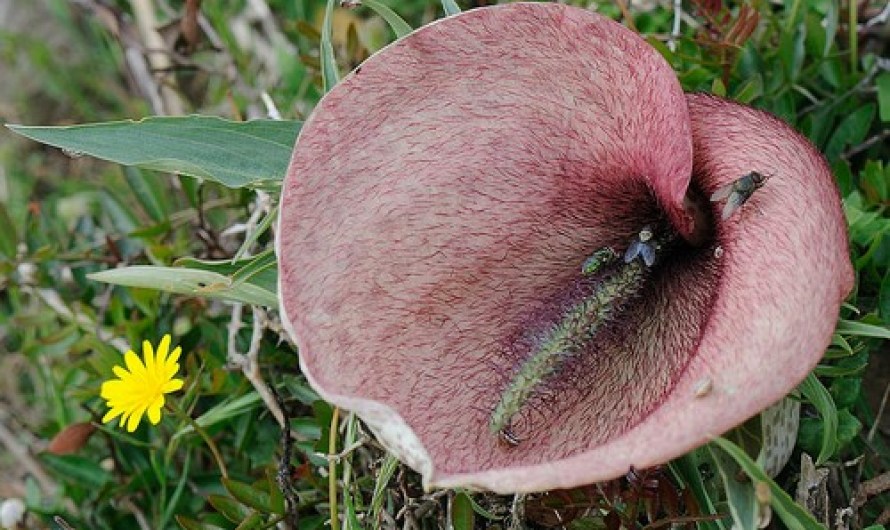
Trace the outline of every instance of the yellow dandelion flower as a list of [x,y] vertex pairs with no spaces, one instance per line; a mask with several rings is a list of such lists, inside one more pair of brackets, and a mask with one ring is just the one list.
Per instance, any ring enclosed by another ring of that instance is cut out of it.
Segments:
[[143,341],[143,360],[131,350],[126,353],[125,358],[126,369],[120,366],[113,367],[113,372],[119,378],[103,382],[100,394],[110,409],[101,420],[105,424],[120,416],[120,426],[125,424],[129,432],[135,431],[145,413],[152,424],[160,423],[161,410],[165,403],[164,394],[176,391],[183,387],[183,379],[174,378],[179,369],[178,360],[182,350],[178,346],[168,355],[171,339],[169,334],[163,337],[155,352],[150,341]]

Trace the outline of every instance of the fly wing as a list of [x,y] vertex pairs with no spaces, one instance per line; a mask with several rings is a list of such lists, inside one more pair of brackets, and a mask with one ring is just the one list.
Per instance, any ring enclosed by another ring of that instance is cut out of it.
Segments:
[[635,239],[629,246],[626,251],[623,258],[624,263],[630,263],[641,253],[642,249],[645,245]]
[[656,258],[656,252],[655,247],[651,244],[638,241],[634,241],[628,248],[623,258],[625,263],[630,263],[638,257],[642,258],[643,261],[647,267],[651,267],[654,263]]
[[719,201],[728,197],[734,191],[735,182],[732,182],[719,188],[711,195],[710,200],[712,202]]
[[651,267],[654,263],[656,259],[656,252],[654,246],[647,244],[642,244],[640,250],[640,254],[644,262],[647,267]]
[[733,192],[727,200],[722,212],[722,220],[726,220],[731,216],[743,205],[746,200],[745,196],[738,192]]

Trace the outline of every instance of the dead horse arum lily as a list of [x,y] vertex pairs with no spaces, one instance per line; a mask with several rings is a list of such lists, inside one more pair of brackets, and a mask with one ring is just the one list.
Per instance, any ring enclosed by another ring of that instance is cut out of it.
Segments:
[[607,479],[669,460],[729,429],[783,397],[816,365],[830,339],[840,304],[853,282],[839,197],[826,163],[807,141],[774,116],[707,95],[684,95],[667,62],[638,36],[604,17],[564,5],[518,3],[470,11],[426,26],[377,53],[326,95],[301,130],[283,189],[278,235],[281,306],[286,326],[298,345],[302,369],[315,389],[328,401],[358,414],[399,458],[422,473],[427,486],[469,486],[507,493],[570,487]]

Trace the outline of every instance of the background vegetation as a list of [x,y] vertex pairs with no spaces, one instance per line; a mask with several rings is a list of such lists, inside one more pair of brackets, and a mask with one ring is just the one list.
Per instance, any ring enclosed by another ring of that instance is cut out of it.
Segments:
[[[333,526],[405,528],[567,527],[576,528],[658,527],[691,522],[707,529],[755,524],[774,509],[773,524],[801,528],[875,528],[890,521],[890,422],[884,414],[890,371],[886,338],[890,337],[890,168],[887,163],[890,114],[889,9],[879,1],[812,1],[570,2],[620,20],[646,36],[671,62],[686,90],[714,92],[773,112],[804,133],[824,152],[837,177],[847,217],[857,280],[826,358],[795,396],[805,404],[793,460],[772,484],[731,444],[700,449],[659,470],[642,471],[606,484],[515,498],[456,491],[422,492],[416,475],[385,454],[359,422],[319,400],[299,372],[295,349],[282,332],[275,307],[275,257],[271,251],[277,187],[295,132],[337,74],[346,72],[402,32],[441,17],[454,3],[429,0],[365,1],[365,7],[332,9],[326,26],[323,0],[243,0],[227,2],[52,0],[29,2],[0,0],[0,119],[7,124],[59,125],[195,113],[240,121],[262,117],[287,120],[250,135],[275,139],[282,151],[259,152],[251,171],[225,173],[240,160],[236,156],[198,167],[185,165],[192,153],[174,152],[178,165],[160,166],[125,157],[153,147],[172,149],[167,140],[196,121],[157,122],[97,132],[119,140],[109,154],[74,148],[58,150],[0,130],[0,448],[0,498],[22,498],[27,506],[26,528],[318,528]],[[105,410],[97,391],[124,350],[169,332],[183,349],[184,392],[172,397],[220,447],[222,467],[190,423],[167,413],[159,427],[143,426],[133,434],[98,422]],[[62,137],[52,130],[24,131],[57,146],[88,137],[89,130]],[[152,265],[133,275],[113,276],[121,265]],[[82,155],[82,151],[126,163],[126,167]],[[806,505],[812,515],[790,503],[791,497]],[[457,1],[463,10],[483,2]]]

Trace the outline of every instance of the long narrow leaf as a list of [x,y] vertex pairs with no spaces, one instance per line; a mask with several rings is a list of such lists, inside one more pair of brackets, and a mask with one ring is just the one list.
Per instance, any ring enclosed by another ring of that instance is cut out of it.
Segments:
[[375,11],[379,16],[385,20],[395,33],[398,38],[404,37],[413,31],[413,28],[393,10],[378,0],[362,0],[362,4]]
[[[703,447],[680,457],[671,462],[670,465],[675,475],[679,476],[692,493],[705,515],[713,515],[718,513],[715,502],[711,497],[703,480],[699,467],[703,460],[708,461],[713,458]],[[696,525],[700,530],[727,530],[730,526],[726,520],[719,519],[712,521],[701,521]]]
[[863,337],[880,338],[890,340],[890,329],[880,326],[859,322],[841,319],[838,323],[835,332],[843,334]]
[[186,451],[181,473],[180,478],[171,496],[168,500],[158,528],[167,528],[167,523],[173,516],[185,487],[189,474],[191,458],[191,451]]
[[276,294],[252,283],[244,283],[234,284],[230,278],[210,271],[176,267],[133,266],[113,269],[87,275],[90,279],[123,286],[152,289],[179,294],[220,299],[269,307],[276,307],[278,303]]
[[200,260],[190,257],[180,258],[174,262],[174,266],[208,271],[225,276],[230,282],[229,287],[235,288],[244,282],[253,284],[271,293],[276,293],[278,280],[277,271],[277,261],[274,250],[270,248],[252,257],[238,260],[234,262],[227,260]]
[[445,14],[449,16],[458,14],[462,11],[454,0],[440,0]]
[[750,481],[740,481],[736,478],[740,466],[725,452],[711,445],[707,447],[714,463],[722,479],[734,525],[734,528],[749,529],[757,529],[760,519],[760,507],[755,495],[754,484]]
[[788,494],[780,487],[739,447],[725,438],[717,437],[712,442],[729,454],[752,480],[766,483],[770,488],[771,505],[786,527],[792,530],[824,530],[823,526],[816,521],[808,511],[794,502]]
[[376,524],[380,519],[380,515],[384,502],[388,484],[398,467],[399,463],[398,459],[391,454],[387,454],[383,461],[377,476],[370,504],[371,524]]
[[332,40],[333,8],[336,0],[328,0],[326,7],[320,42],[320,58],[322,69],[323,88],[326,93],[337,84],[340,78],[333,49]]
[[253,231],[244,241],[235,254],[232,259],[233,263],[242,258],[245,254],[259,237],[266,232],[271,225],[277,218],[278,210],[277,204],[257,225]]
[[823,427],[822,442],[816,465],[823,465],[837,450],[838,421],[837,408],[831,395],[814,374],[810,373],[799,386],[800,391],[810,401],[820,414]]
[[36,141],[61,148],[70,154],[84,154],[128,166],[182,174],[214,181],[229,187],[272,187],[280,183],[286,172],[291,152],[302,122],[278,120],[259,120],[244,122],[236,122],[209,116],[187,116],[183,117],[156,117],[135,121],[131,120],[59,127],[38,127],[15,125],[6,125],[13,131]]
[[[195,420],[198,425],[203,428],[207,428],[221,422],[229,421],[233,417],[246,413],[262,405],[262,399],[255,390],[234,399],[215,405]],[[182,436],[191,433],[195,429],[190,425],[186,425],[174,434],[171,440],[175,440]]]

